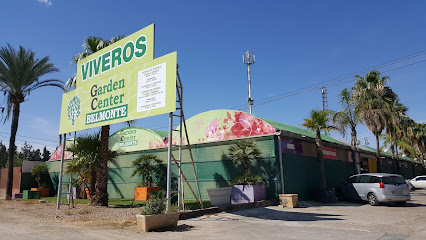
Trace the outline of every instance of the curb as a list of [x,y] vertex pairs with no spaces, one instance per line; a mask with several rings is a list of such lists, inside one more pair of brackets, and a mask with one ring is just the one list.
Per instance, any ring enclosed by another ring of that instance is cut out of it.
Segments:
[[212,207],[204,209],[199,209],[185,212],[181,212],[180,215],[179,220],[184,220],[192,218],[200,217],[200,216],[213,214],[223,212],[231,212],[249,209],[256,208],[271,206],[278,205],[278,200],[276,199],[272,199],[274,200],[266,200],[250,203],[238,204],[215,207]]

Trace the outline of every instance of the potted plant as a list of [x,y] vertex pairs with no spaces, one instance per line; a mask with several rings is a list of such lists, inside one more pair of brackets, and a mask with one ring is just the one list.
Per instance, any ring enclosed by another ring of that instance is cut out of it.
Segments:
[[261,176],[255,175],[252,174],[250,169],[253,163],[254,162],[258,162],[261,158],[261,152],[258,147],[256,142],[251,139],[242,139],[244,140],[239,140],[236,144],[231,146],[228,150],[228,157],[233,160],[236,165],[242,166],[243,172],[239,174],[236,178],[231,181],[233,184],[231,191],[231,203],[234,204],[247,203],[254,202],[262,200],[266,200],[266,188],[264,184]]
[[134,201],[148,201],[150,194],[150,192],[155,191],[160,191],[160,187],[152,187],[153,181],[153,176],[156,175],[157,179],[163,173],[159,164],[163,161],[156,156],[157,155],[149,154],[142,155],[131,163],[136,168],[133,172],[131,176],[137,175],[141,177],[141,181],[135,189],[134,194]]
[[49,191],[50,189],[44,185],[46,184],[41,182],[41,178],[43,174],[48,174],[48,167],[45,163],[44,163],[33,166],[31,173],[34,177],[35,175],[35,180],[38,184],[38,188],[31,188],[31,191],[40,191],[40,196],[43,197],[49,197]]
[[[176,227],[179,219],[180,212],[174,211],[178,209],[175,207],[171,207],[167,213],[165,213],[166,207],[167,202],[165,198],[161,198],[159,193],[157,196],[153,195],[148,199],[145,206],[142,210],[140,215],[136,215],[137,221],[138,229],[143,232],[147,232],[152,230],[157,229],[168,227]],[[162,195],[164,196],[164,192]]]

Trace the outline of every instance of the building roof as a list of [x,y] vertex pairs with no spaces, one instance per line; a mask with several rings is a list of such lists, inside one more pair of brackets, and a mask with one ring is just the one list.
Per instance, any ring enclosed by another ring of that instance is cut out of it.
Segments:
[[[308,130],[289,125],[280,123],[272,120],[261,118],[261,119],[270,124],[275,128],[281,130],[281,131],[285,131],[297,134],[302,135],[313,138],[317,137],[316,136],[316,134]],[[328,136],[322,134],[321,136],[322,140],[338,144],[343,144],[342,142],[338,140]]]

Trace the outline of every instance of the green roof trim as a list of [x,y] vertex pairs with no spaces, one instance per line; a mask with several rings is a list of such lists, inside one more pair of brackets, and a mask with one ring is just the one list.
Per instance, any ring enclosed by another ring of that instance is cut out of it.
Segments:
[[156,133],[161,137],[163,138],[168,137],[169,133],[168,131],[164,131],[158,130],[148,129]]
[[[309,136],[307,137],[315,138],[316,136],[316,134],[312,132],[305,129],[304,129],[289,125],[280,123],[272,120],[261,118],[260,119],[262,120],[273,126],[273,127],[277,129],[286,131],[302,135]],[[324,140],[330,142],[339,144],[343,144],[342,142],[338,141],[335,139],[325,135],[321,135],[322,140]]]

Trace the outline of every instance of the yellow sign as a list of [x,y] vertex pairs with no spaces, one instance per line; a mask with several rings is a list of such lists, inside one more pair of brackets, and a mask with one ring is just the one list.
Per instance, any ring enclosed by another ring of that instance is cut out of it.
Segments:
[[107,77],[132,68],[140,64],[154,59],[154,24],[149,26],[115,43],[99,51],[88,56],[77,63],[77,88],[84,87]]
[[108,72],[114,74],[99,74],[80,82],[76,89],[63,95],[61,113],[60,134],[67,133],[100,126],[152,116],[175,111],[176,109],[176,76],[177,56],[176,51],[165,56],[143,63],[137,65],[133,64],[133,67],[125,66],[120,69],[116,67]]

